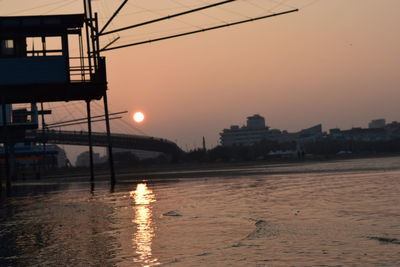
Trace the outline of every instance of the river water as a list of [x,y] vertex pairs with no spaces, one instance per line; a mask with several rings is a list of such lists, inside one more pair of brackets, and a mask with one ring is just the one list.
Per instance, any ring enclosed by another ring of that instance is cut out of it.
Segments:
[[[73,182],[60,184],[49,182],[16,184],[13,195],[1,204],[0,235],[0,266],[400,266],[400,157],[364,159],[320,163],[271,165],[247,167],[245,176],[240,173],[244,170],[238,169],[236,175],[190,179],[173,179],[168,182],[148,182],[145,176],[140,182],[128,179],[117,185],[114,192],[110,192],[107,183],[98,183],[92,193],[88,184]],[[249,174],[253,168],[255,174]]]

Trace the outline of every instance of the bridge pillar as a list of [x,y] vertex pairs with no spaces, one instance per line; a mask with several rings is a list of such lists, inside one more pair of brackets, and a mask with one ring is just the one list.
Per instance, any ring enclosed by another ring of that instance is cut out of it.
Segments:
[[91,116],[90,100],[88,100],[86,101],[87,109],[87,116],[88,130],[88,134],[89,152],[89,156],[90,174],[90,181],[93,182],[94,180],[94,173],[93,156],[93,152],[92,135]]

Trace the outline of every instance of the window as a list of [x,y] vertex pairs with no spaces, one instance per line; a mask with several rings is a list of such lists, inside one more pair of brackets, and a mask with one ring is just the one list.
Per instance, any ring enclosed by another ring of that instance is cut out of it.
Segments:
[[47,55],[56,56],[62,55],[62,40],[60,36],[57,36],[53,37],[46,37],[46,45]]
[[62,54],[62,48],[61,37],[57,36],[58,37],[28,37],[26,41],[27,47],[27,55],[30,56],[61,56]]
[[10,57],[15,55],[14,42],[14,40],[10,39],[6,40],[1,40],[0,43],[0,56],[3,57]]
[[14,40],[5,40],[5,47],[8,49],[13,49],[14,47]]

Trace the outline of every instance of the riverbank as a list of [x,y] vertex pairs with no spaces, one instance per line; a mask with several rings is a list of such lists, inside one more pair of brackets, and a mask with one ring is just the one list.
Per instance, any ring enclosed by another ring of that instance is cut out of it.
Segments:
[[[338,165],[351,165],[352,161],[360,159],[366,165],[360,165],[355,168],[352,166],[348,168],[348,171],[366,171],[383,169],[396,169],[398,166],[379,166],[371,165],[367,160],[379,158],[385,158],[390,159],[398,157],[400,155],[386,154],[384,155],[364,155],[360,156],[348,155],[341,157],[299,160],[294,160],[282,159],[241,162],[198,163],[188,163],[162,164],[141,166],[121,167],[116,168],[116,175],[118,181],[130,180],[134,179],[139,180],[147,179],[152,180],[176,179],[189,178],[220,177],[256,175],[281,174],[327,172],[338,172]],[[89,174],[89,168],[69,168],[60,170],[48,171],[41,180],[52,180],[69,181],[73,180],[82,181],[87,181]],[[95,169],[95,177],[96,181],[107,181],[110,177],[108,168],[103,166]],[[325,167],[315,168],[316,165]],[[347,169],[340,168],[340,172]]]

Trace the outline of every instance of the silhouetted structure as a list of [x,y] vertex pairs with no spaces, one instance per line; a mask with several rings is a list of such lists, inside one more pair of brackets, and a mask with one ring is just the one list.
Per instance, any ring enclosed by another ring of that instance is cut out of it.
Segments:
[[[108,152],[111,176],[111,184],[115,185],[115,177],[109,119],[107,92],[107,84],[105,58],[100,56],[100,51],[106,51],[179,37],[227,27],[287,14],[299,11],[294,9],[213,26],[196,30],[123,45],[113,45],[119,38],[119,36],[100,49],[100,37],[111,34],[197,12],[236,1],[234,0],[225,0],[166,16],[117,29],[107,30],[109,25],[128,1],[124,0],[100,30],[97,15],[92,10],[91,0],[83,0],[84,14],[0,17],[0,80],[1,100],[3,115],[2,133],[5,150],[6,167],[8,165],[10,140],[13,124],[7,121],[6,110],[6,104],[19,103],[32,103],[32,110],[26,112],[33,114],[36,103],[81,100],[86,101],[88,129],[88,138],[91,172],[91,181],[94,180],[91,116],[90,101],[103,98],[108,145]],[[79,55],[71,55],[72,47],[79,51]],[[16,116],[16,123],[20,116],[24,116],[22,112]],[[7,180],[9,185],[9,171],[7,171]],[[42,109],[42,115],[46,114],[41,103]],[[28,124],[21,128],[28,129]],[[44,116],[41,122],[44,126]]]
[[322,137],[323,135],[321,123],[312,127],[294,133],[290,133],[276,129],[271,129],[266,125],[264,117],[263,117],[258,114],[255,115],[247,117],[247,121],[245,126],[240,127],[236,125],[232,125],[229,129],[224,129],[220,134],[220,138],[222,146],[249,146],[258,143],[263,139],[280,142],[280,143],[287,142],[292,142],[294,141],[300,143],[314,141]]
[[[114,134],[111,135],[113,147],[117,148],[141,150],[159,152],[171,155],[176,161],[183,152],[174,142],[165,139],[147,136],[123,134]],[[88,136],[88,132],[74,131],[58,131],[53,130],[44,132],[38,131],[35,135],[29,136],[27,140],[33,140],[42,143],[44,139],[48,143],[56,144],[75,145],[87,145]],[[108,146],[107,134],[94,132],[92,135],[92,142],[93,146],[97,146],[104,147]]]
[[[99,33],[97,14],[93,15],[90,0],[84,0],[84,14],[0,17],[0,80],[1,100],[3,115],[2,134],[5,151],[8,185],[10,180],[9,161],[9,152],[16,140],[10,140],[11,136],[14,139],[23,138],[12,133],[21,119],[25,116],[23,111],[16,113],[14,121],[7,120],[6,104],[19,103],[32,103],[32,110],[24,113],[32,115],[36,110],[36,103],[81,100],[86,101],[88,117],[88,142],[92,163],[91,120],[90,101],[103,98],[104,103],[106,127],[109,144],[111,183],[115,184],[115,177],[112,159],[112,148],[110,134],[107,97],[107,86],[105,58],[100,56],[99,50],[99,38],[95,37]],[[22,132],[28,129],[37,128],[37,120],[36,125],[32,127],[26,123],[22,126],[18,125]],[[91,181],[94,180],[93,166],[91,163]],[[75,48],[79,54],[75,55],[71,53]],[[85,46],[83,40],[87,41]]]
[[385,119],[375,119],[377,120],[373,120],[368,124],[368,128],[384,128],[386,124],[386,123]]
[[[106,83],[105,58],[96,56],[91,50],[88,57],[84,57],[84,48],[82,40],[83,28],[85,18],[84,14],[76,14],[72,15],[5,17],[0,17],[0,73],[0,86],[2,93],[2,102],[7,103],[30,103],[60,101],[83,100],[88,101],[101,98],[105,93],[107,82]],[[70,56],[70,50],[77,47],[79,51],[79,57]]]
[[232,125],[229,129],[224,129],[222,133],[220,133],[221,139],[221,143],[223,146],[242,145],[250,145],[258,142],[266,138],[270,128],[266,126],[265,119],[261,116],[255,113],[255,115],[247,117],[247,122],[246,126],[240,127],[236,125]]

